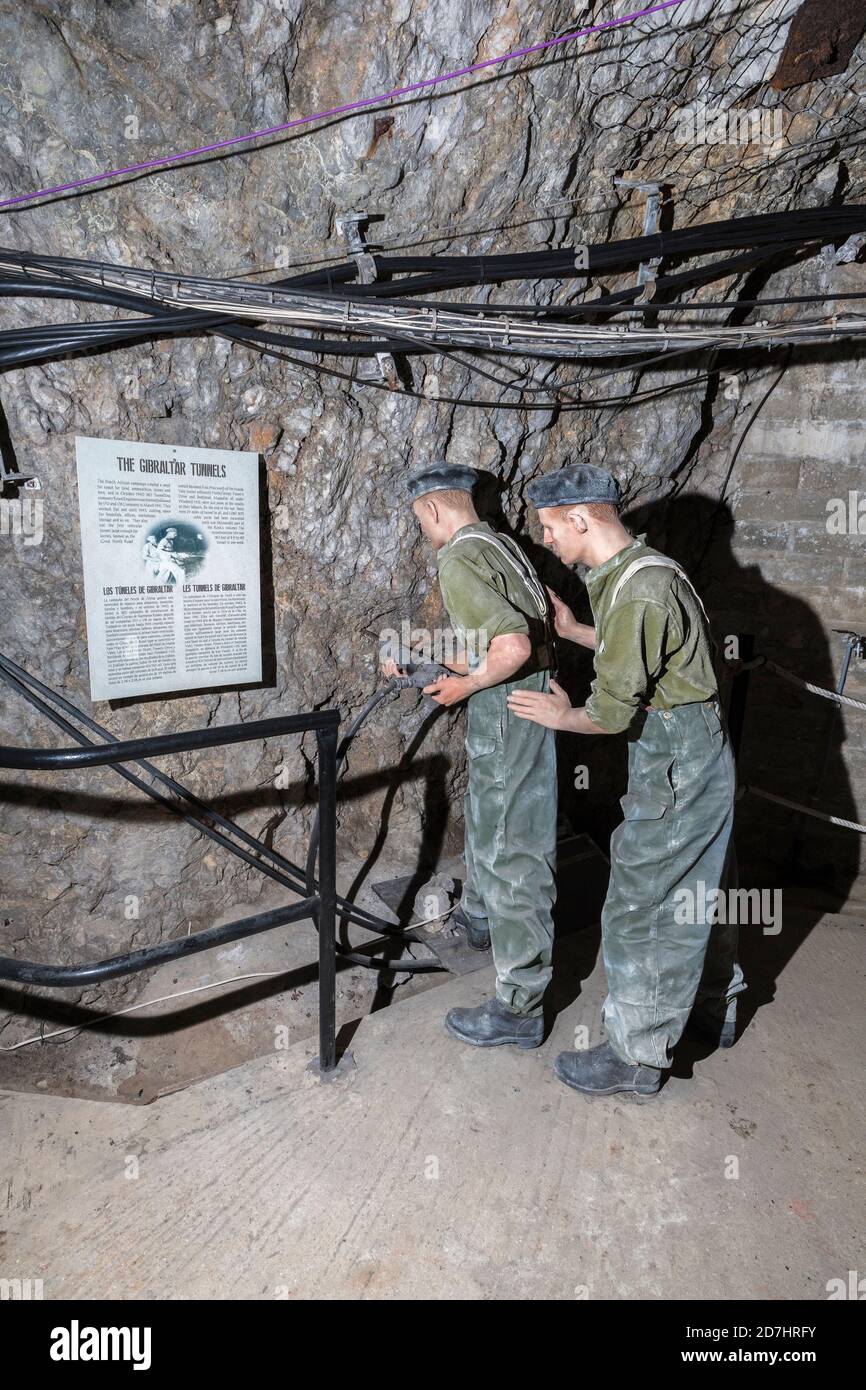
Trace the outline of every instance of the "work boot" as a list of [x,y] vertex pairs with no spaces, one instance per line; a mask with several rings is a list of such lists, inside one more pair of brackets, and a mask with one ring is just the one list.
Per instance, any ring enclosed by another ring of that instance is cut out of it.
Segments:
[[628,1092],[637,1096],[652,1096],[658,1092],[662,1072],[654,1067],[621,1061],[607,1041],[590,1050],[562,1052],[556,1058],[554,1064],[555,1075],[568,1086],[589,1096],[604,1096]]
[[488,951],[491,947],[491,939],[487,921],[483,918],[471,917],[459,905],[453,915],[453,921],[455,925],[465,931],[468,944],[473,949],[479,951]]
[[445,1029],[452,1037],[474,1046],[485,1047],[513,1044],[522,1049],[535,1048],[543,1042],[544,1024],[542,1015],[530,1016],[512,1011],[501,1003],[496,997],[473,1008],[453,1008],[446,1014]]
[[726,1020],[695,1008],[689,1017],[689,1025],[707,1041],[719,1048],[726,1049],[734,1046],[736,1039],[736,1019]]

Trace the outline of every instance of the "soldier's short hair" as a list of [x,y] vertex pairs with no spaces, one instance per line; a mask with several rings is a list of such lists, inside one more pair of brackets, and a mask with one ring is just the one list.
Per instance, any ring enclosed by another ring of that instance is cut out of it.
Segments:
[[586,512],[595,520],[605,524],[610,524],[618,519],[620,511],[619,507],[612,503],[605,503],[596,502],[581,504]]
[[589,502],[585,503],[579,502],[563,503],[550,509],[564,515],[572,511],[575,507],[580,506],[591,518],[604,524],[610,524],[619,517],[620,511],[619,507],[612,503]]
[[438,505],[442,505],[456,509],[465,509],[473,506],[471,494],[464,490],[441,488],[432,493],[426,493],[420,495],[434,501]]

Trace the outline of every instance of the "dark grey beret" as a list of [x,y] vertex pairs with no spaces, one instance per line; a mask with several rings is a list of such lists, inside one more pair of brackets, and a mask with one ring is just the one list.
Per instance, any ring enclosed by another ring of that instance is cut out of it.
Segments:
[[454,489],[471,493],[479,477],[479,472],[469,467],[439,463],[425,468],[411,476],[408,481],[408,491],[412,500],[434,491]]
[[621,491],[616,479],[607,471],[588,464],[575,464],[563,468],[534,480],[527,486],[527,495],[536,508],[541,508],[590,503],[608,503],[618,506],[621,499]]

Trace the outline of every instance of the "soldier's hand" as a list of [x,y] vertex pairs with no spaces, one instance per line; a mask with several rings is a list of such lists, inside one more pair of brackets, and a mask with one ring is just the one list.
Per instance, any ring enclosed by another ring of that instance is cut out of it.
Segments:
[[380,670],[382,675],[389,679],[403,676],[405,673],[392,658],[388,659],[380,663]]
[[566,639],[573,640],[574,632],[578,625],[574,613],[555,591],[546,586],[554,611],[554,625],[557,634]]
[[566,727],[565,721],[572,708],[568,695],[556,681],[551,680],[549,693],[515,690],[508,696],[507,703],[510,711],[519,717],[555,730]]
[[423,693],[431,696],[436,703],[446,707],[458,703],[472,693],[472,689],[465,677],[455,675],[453,676],[443,677],[423,688]]

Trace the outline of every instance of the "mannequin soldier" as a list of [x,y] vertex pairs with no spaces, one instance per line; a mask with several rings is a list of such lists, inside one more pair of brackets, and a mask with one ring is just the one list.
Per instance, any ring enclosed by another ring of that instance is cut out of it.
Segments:
[[550,728],[591,735],[629,732],[629,785],[622,803],[625,819],[612,836],[610,884],[602,916],[602,946],[608,990],[603,1012],[608,1041],[589,1051],[560,1053],[554,1069],[564,1083],[588,1095],[654,1094],[693,1009],[693,1023],[723,1047],[734,1042],[737,995],[746,987],[736,959],[736,925],[683,917],[683,902],[706,903],[706,894],[725,886],[733,818],[735,769],[719,704],[706,612],[686,575],[673,561],[631,536],[619,519],[620,489],[611,474],[589,465],[573,465],[537,480],[527,489],[544,529],[544,542],[564,563],[588,565],[586,584],[596,626],[579,625],[566,605],[555,598],[557,633],[594,649],[595,678],[585,708],[572,708],[566,692],[554,682],[549,693],[514,691],[507,700],[512,713]]
[[[514,690],[545,696],[549,689],[550,644],[546,592],[519,546],[478,518],[470,493],[479,476],[472,468],[436,464],[409,479],[409,493],[421,530],[436,551],[438,578],[449,621],[463,644],[463,655],[446,665],[456,673],[424,688],[443,707],[467,700],[466,737],[468,788],[464,802],[466,879],[457,920],[476,949],[492,947],[497,976],[496,996],[476,1008],[452,1008],[445,1019],[449,1034],[476,1047],[510,1044],[529,1049],[543,1042],[542,999],[551,975],[556,821],[555,741],[551,730],[516,717],[508,708],[507,697]],[[393,675],[393,662],[382,667]]]

